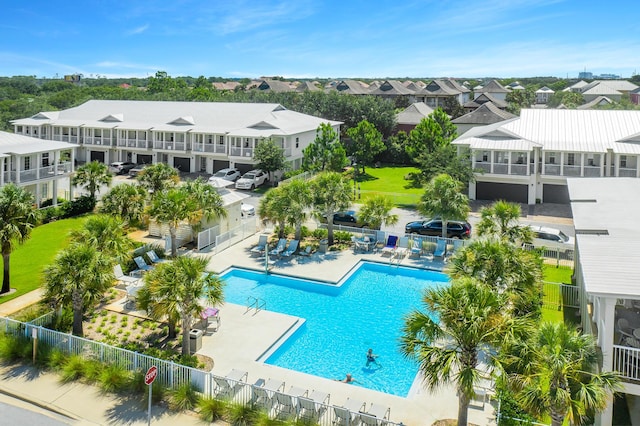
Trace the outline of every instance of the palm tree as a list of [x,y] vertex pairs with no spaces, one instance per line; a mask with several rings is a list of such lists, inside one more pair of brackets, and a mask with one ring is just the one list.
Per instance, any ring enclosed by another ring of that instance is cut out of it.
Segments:
[[102,206],[100,210],[103,213],[121,217],[128,225],[133,224],[137,224],[142,221],[147,193],[147,192],[142,186],[133,184],[120,184],[111,189],[109,192],[102,197]]
[[605,409],[614,392],[620,389],[618,372],[598,372],[598,357],[594,336],[582,334],[562,323],[544,323],[533,331],[530,340],[523,342],[514,342],[505,365],[511,372],[508,376],[508,381],[515,391],[517,400],[526,411],[538,418],[549,415],[552,421],[552,426],[561,426],[568,417],[570,424],[581,425],[596,413]]
[[268,191],[260,200],[258,208],[258,214],[263,221],[270,221],[276,223],[278,226],[278,238],[284,238],[285,234],[285,228],[287,221],[287,205],[288,201],[284,195],[284,190],[285,186],[279,186]]
[[423,297],[424,311],[416,310],[406,317],[401,340],[401,351],[406,357],[417,360],[426,385],[432,391],[451,383],[455,384],[459,400],[458,411],[458,426],[467,426],[468,407],[474,394],[474,387],[491,373],[491,361],[484,372],[478,369],[480,355],[489,361],[493,359],[493,353],[489,348],[498,347],[515,325],[503,311],[503,297],[488,287],[467,278],[452,281],[451,285],[428,289]]
[[96,194],[99,190],[101,185],[109,186],[112,181],[112,176],[109,172],[107,165],[97,161],[92,161],[78,168],[72,180],[72,185],[86,187],[92,199],[96,201]]
[[72,331],[74,335],[83,336],[83,316],[88,309],[93,307],[106,290],[113,282],[114,278],[110,259],[91,245],[82,243],[74,243],[57,255],[53,264],[47,267],[44,272],[45,288],[44,299],[58,306],[66,306],[71,305],[73,312],[73,326]]
[[339,173],[333,172],[325,172],[317,175],[311,182],[311,190],[313,197],[313,204],[316,210],[316,215],[326,218],[327,222],[328,236],[328,245],[332,245],[334,241],[333,232],[333,217],[336,212],[343,210],[349,207],[353,199],[350,182]]
[[303,180],[294,180],[289,183],[280,186],[285,207],[285,219],[286,223],[295,226],[295,239],[300,240],[302,233],[302,225],[307,217],[307,210],[310,206],[312,202],[311,188],[308,182]]
[[142,308],[147,310],[154,319],[167,318],[170,329],[175,330],[175,323],[178,318],[181,322],[182,334],[182,355],[190,355],[189,338],[189,333],[194,321],[203,311],[202,298],[211,307],[224,301],[223,288],[224,284],[216,274],[206,272],[209,258],[181,256],[170,262],[159,264],[151,271],[145,275],[143,288],[139,292],[139,302]]
[[164,163],[157,163],[143,169],[137,176],[137,179],[141,186],[147,190],[151,196],[152,200],[158,194],[167,189],[175,187],[179,182],[179,174],[176,169]]
[[441,174],[434,177],[425,187],[425,191],[418,206],[418,210],[424,215],[430,217],[440,217],[442,222],[442,237],[447,238],[447,225],[449,220],[466,220],[468,214],[470,209],[468,197],[461,192],[463,184],[446,174]]
[[521,213],[521,209],[518,204],[500,200],[487,207],[481,208],[481,220],[477,226],[478,235],[483,236],[494,236],[514,244],[517,242],[528,243],[532,242],[532,233],[529,227],[520,225],[519,220]]
[[82,228],[71,232],[72,241],[79,243],[84,243],[103,253],[112,263],[125,261],[129,256],[130,252],[133,248],[133,241],[127,236],[123,221],[117,217],[109,216],[104,214],[90,217],[85,220]]
[[524,250],[502,240],[488,238],[475,241],[456,252],[449,264],[447,271],[452,278],[472,277],[497,291],[506,293],[510,301],[509,306],[516,315],[538,314],[540,309],[540,301],[542,289],[542,259],[537,253]]
[[149,217],[160,223],[167,223],[171,239],[171,254],[173,257],[177,256],[177,231],[181,222],[189,220],[199,208],[194,199],[190,197],[188,193],[178,188],[165,190],[155,194],[148,211]]
[[382,224],[393,225],[399,221],[398,215],[390,213],[394,206],[392,202],[388,197],[381,195],[375,195],[365,199],[363,204],[359,212],[359,220],[364,223],[368,223],[373,229],[381,229]]
[[10,255],[16,243],[20,244],[29,238],[32,230],[36,225],[38,221],[38,213],[35,207],[35,200],[32,194],[22,188],[12,184],[7,184],[0,189],[0,244],[3,260],[3,277],[1,295],[10,291]]
[[195,202],[197,209],[189,218],[189,223],[196,234],[201,228],[204,221],[208,221],[227,216],[227,211],[224,207],[224,203],[222,197],[214,187],[199,177],[198,179],[185,182],[180,188],[182,191],[186,191]]

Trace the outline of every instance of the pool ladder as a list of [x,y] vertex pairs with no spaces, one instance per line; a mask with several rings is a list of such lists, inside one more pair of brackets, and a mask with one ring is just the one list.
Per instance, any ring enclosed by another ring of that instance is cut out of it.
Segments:
[[264,299],[260,299],[252,296],[248,296],[250,297],[247,297],[247,309],[245,313],[250,311],[251,309],[255,309],[255,311],[254,315],[262,309],[263,311],[266,307],[266,302]]

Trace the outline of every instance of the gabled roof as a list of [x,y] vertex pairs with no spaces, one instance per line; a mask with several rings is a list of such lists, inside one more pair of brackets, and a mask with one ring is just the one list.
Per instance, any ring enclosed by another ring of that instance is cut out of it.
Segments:
[[517,116],[501,109],[492,102],[489,101],[481,105],[473,111],[451,121],[454,124],[483,124],[481,125],[491,124],[514,118],[518,117]]
[[369,92],[367,87],[366,87],[360,82],[353,80],[342,80],[334,86],[334,89],[340,92],[349,94],[360,95],[368,94]]
[[568,89],[573,90],[578,90],[590,84],[583,80],[581,80],[568,87]]
[[425,83],[421,81],[411,82],[412,81],[408,81],[404,84],[409,90],[413,90],[415,92],[421,91],[426,85]]
[[508,93],[511,91],[510,90],[501,85],[497,80],[491,80],[491,81],[483,85],[478,91],[478,92],[485,93]]
[[442,80],[445,84],[451,88],[460,92],[461,93],[468,93],[471,91],[465,86],[460,84],[455,80],[451,78],[442,79]]
[[53,141],[36,138],[2,131],[0,131],[0,157],[6,157],[12,154],[24,155],[65,149],[76,149],[78,145],[65,142]]
[[288,83],[277,80],[263,80],[257,85],[256,89],[263,91],[267,91],[279,93],[282,92],[288,92],[292,90]]
[[608,105],[613,103],[613,101],[607,97],[603,96],[599,96],[587,103],[577,106],[577,109],[590,109],[599,106]]
[[417,102],[412,104],[404,110],[398,114],[397,113],[396,122],[399,124],[405,124],[416,125],[420,123],[424,118],[431,114],[434,110],[423,102]]
[[507,107],[508,103],[494,97],[489,93],[482,93],[475,99],[468,102],[463,105],[464,108],[477,108],[483,104],[488,102],[492,103],[497,107],[503,109]]
[[593,84],[593,83],[585,87],[581,90],[583,95],[592,95],[600,96],[598,95],[609,96],[620,96],[622,93],[605,83],[599,83]]
[[229,90],[233,90],[237,87],[240,86],[240,83],[236,81],[230,81],[226,82],[216,82],[212,83],[213,87],[217,90],[225,91]]
[[423,95],[430,95],[455,96],[460,95],[461,91],[454,88],[449,84],[446,83],[442,80],[435,79],[431,81],[419,92],[416,94]]
[[317,91],[321,90],[320,88],[313,83],[308,81],[303,81],[297,86],[296,91],[302,92],[305,91]]
[[544,86],[534,92],[537,94],[553,94],[556,92],[546,86]]
[[617,91],[624,92],[628,92],[638,88],[638,86],[626,80],[595,80],[589,85],[605,84],[609,87]]
[[195,125],[195,121],[193,117],[191,116],[185,116],[174,119],[167,124],[182,125]]
[[415,92],[402,85],[399,81],[395,80],[386,80],[377,88],[371,91],[370,94],[375,95],[398,96],[402,96],[411,95]]

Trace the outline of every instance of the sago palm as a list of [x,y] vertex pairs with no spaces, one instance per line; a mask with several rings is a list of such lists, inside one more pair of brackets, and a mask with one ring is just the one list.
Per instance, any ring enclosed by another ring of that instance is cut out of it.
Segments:
[[389,198],[383,195],[375,195],[365,199],[359,213],[359,219],[364,223],[370,224],[371,228],[378,229],[384,224],[389,225],[395,225],[399,219],[398,215],[391,213],[394,204]]
[[518,204],[500,200],[487,207],[481,208],[481,219],[477,226],[478,235],[483,236],[493,236],[505,241],[512,243],[530,243],[532,239],[532,234],[530,228],[519,223],[521,213],[521,209]]
[[111,189],[109,192],[102,197],[102,206],[100,210],[103,213],[121,217],[128,225],[133,224],[137,224],[142,221],[147,193],[147,192],[142,186],[135,184],[120,184]]
[[96,193],[98,192],[101,185],[110,186],[113,176],[109,172],[108,167],[106,164],[96,161],[92,161],[78,168],[75,173],[72,180],[73,185],[85,187],[89,193],[92,199],[96,200]]
[[79,243],[83,242],[93,247],[107,256],[115,262],[124,262],[129,256],[130,252],[133,247],[133,242],[126,234],[124,224],[120,218],[106,215],[94,215],[85,220],[82,228],[71,232],[72,240]]

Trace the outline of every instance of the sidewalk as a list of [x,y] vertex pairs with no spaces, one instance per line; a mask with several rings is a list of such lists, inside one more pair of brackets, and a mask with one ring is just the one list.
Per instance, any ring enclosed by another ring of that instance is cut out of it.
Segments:
[[[144,397],[137,399],[131,399],[113,394],[103,394],[99,388],[77,382],[66,384],[61,383],[57,374],[43,371],[20,364],[0,366],[0,392],[31,404],[66,417],[69,425],[147,425],[147,402],[143,401]],[[174,413],[162,407],[152,406],[152,425],[197,425],[202,426],[203,422],[192,413]]]

